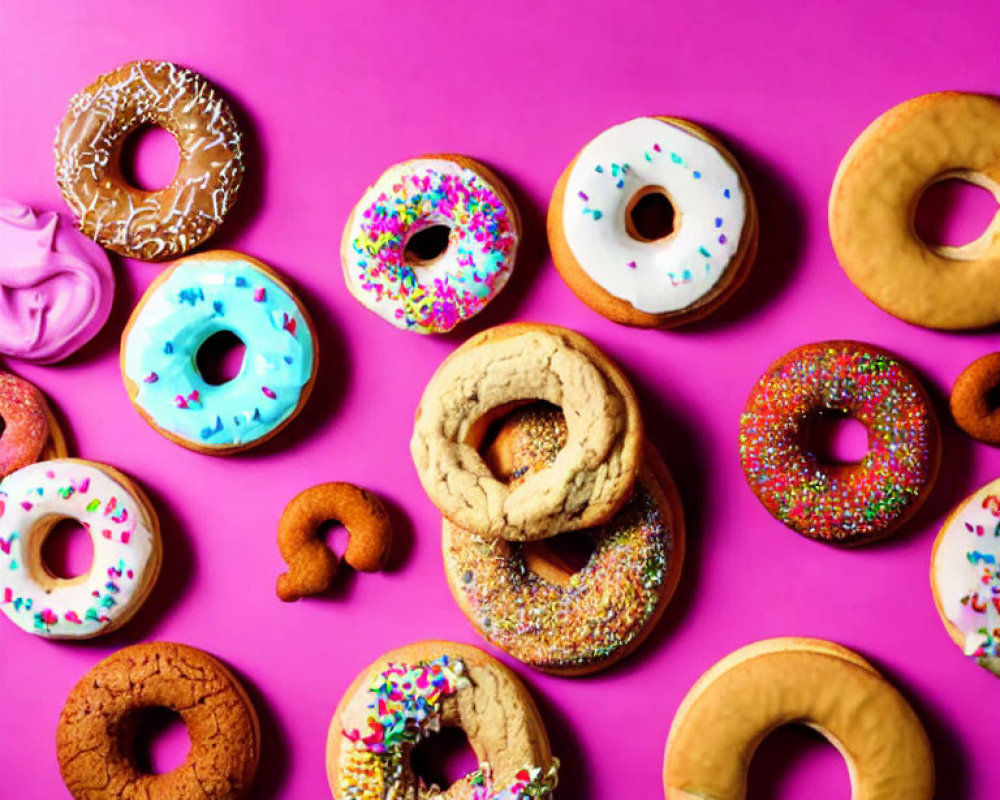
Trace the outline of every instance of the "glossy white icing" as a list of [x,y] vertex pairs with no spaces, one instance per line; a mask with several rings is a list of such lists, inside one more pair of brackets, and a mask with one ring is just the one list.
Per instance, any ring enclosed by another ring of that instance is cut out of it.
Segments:
[[[563,231],[570,250],[583,271],[606,291],[646,313],[659,314],[680,311],[698,302],[714,288],[738,251],[746,219],[747,203],[737,171],[715,147],[684,129],[656,118],[642,117],[605,130],[582,149],[567,180],[562,212]],[[676,231],[665,239],[649,242],[632,238],[625,225],[631,199],[643,188],[653,186],[664,188],[675,210]]]

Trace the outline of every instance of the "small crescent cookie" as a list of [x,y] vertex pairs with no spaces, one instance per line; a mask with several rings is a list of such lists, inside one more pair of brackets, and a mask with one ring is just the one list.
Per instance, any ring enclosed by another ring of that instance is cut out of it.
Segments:
[[[75,800],[146,800],[150,798],[198,798],[202,800],[238,800],[246,795],[257,769],[260,751],[260,733],[257,715],[243,687],[225,666],[208,654],[191,646],[162,642],[136,644],[117,651],[89,670],[71,691],[62,710],[56,733],[57,756],[62,778]],[[192,745],[184,762],[174,770],[160,774],[145,774],[133,760],[134,713],[149,706],[174,710],[185,723]]]
[[[695,321],[712,313],[742,285],[757,254],[758,222],[755,200],[744,172],[718,139],[694,123],[673,117],[657,116],[634,119],[604,131],[584,147],[561,175],[549,204],[547,229],[554,263],[569,287],[594,310],[618,323],[642,327],[671,327]],[[638,229],[635,218],[641,200],[648,195],[665,196],[674,212],[673,230],[662,238],[651,240]]]
[[931,585],[936,607],[949,634],[967,656],[973,657],[983,666],[1000,676],[1000,478],[982,487],[964,500],[952,511],[936,538],[932,554]]
[[950,397],[950,407],[955,422],[964,432],[977,441],[1000,447],[1000,406],[994,397],[1000,388],[1000,351],[981,357],[965,368],[955,381]]
[[[370,187],[352,211],[343,234],[341,253],[345,282],[350,292],[362,305],[396,327],[425,334],[444,333],[480,312],[505,286],[513,271],[521,230],[519,212],[505,183],[485,165],[463,155],[444,154],[422,156],[392,166]],[[406,250],[413,236],[436,225],[448,228],[448,244],[440,254],[426,260]]]
[[779,638],[753,643],[723,658],[697,681],[682,703],[672,723],[665,753],[664,782],[667,800],[745,800],[747,771],[756,748],[771,731],[790,723],[806,724],[821,733],[845,756],[851,777],[852,798],[867,800],[931,800],[935,782],[932,750],[922,725],[907,701],[866,661],[852,651],[830,642],[803,638]]
[[61,429],[41,391],[25,380],[10,373],[0,373],[0,420],[3,424],[0,440],[0,479],[34,462],[66,457],[68,453],[67,444]]
[[[189,449],[210,455],[227,455],[246,450],[274,437],[300,413],[311,393],[318,369],[318,338],[308,310],[284,280],[262,262],[239,252],[219,250],[190,255],[168,266],[144,293],[122,333],[120,364],[123,381],[134,407],[151,427],[166,438]],[[239,375],[220,385],[209,384],[201,375],[196,359],[201,346],[215,334],[227,331],[236,335],[247,348]]]
[[[622,509],[600,527],[573,535],[591,537],[595,549],[582,570],[572,569],[548,545],[548,540],[513,544],[500,540],[486,541],[443,521],[443,554],[448,585],[463,612],[484,638],[529,666],[558,675],[583,675],[605,668],[633,652],[650,634],[669,602],[680,579],[685,544],[683,514],[675,484],[659,456],[648,443],[634,493]],[[529,405],[512,413],[485,454],[495,473],[517,484],[539,470],[549,468],[566,441],[566,425],[558,410]]]
[[[75,459],[61,459],[35,463],[13,473],[0,481],[0,608],[20,629],[46,638],[84,639],[114,631],[132,618],[146,600],[157,579],[162,561],[162,543],[156,514],[145,494],[127,476],[107,465]],[[67,580],[51,575],[40,555],[45,538],[61,519],[75,519],[89,532],[93,547],[93,561],[87,573]]]
[[[203,76],[169,62],[137,61],[126,64],[106,74],[71,99],[69,109],[58,130],[55,144],[56,174],[62,194],[76,216],[80,230],[106,248],[125,256],[154,262],[174,258],[203,243],[221,223],[235,201],[244,173],[241,132],[227,103]],[[120,160],[124,140],[143,124],[162,127],[176,138],[181,161],[171,184],[162,190],[149,192],[128,185],[122,177]]]
[[319,526],[326,522],[337,521],[346,528],[350,538],[343,558],[354,569],[368,572],[381,570],[389,553],[392,535],[388,513],[379,499],[366,490],[348,483],[332,482],[314,486],[299,493],[287,505],[279,521],[278,545],[283,558],[289,566],[289,571],[280,575],[277,581],[277,594],[282,601],[292,601],[328,590],[333,581],[338,563],[336,555],[317,535]]
[[829,208],[830,235],[840,264],[851,281],[875,304],[892,315],[914,324],[937,329],[964,329],[985,327],[1000,321],[1000,214],[996,215],[984,233],[975,241],[959,247],[926,245],[916,234],[913,221],[919,199],[930,184],[955,177],[983,187],[1000,200],[1000,102],[989,96],[957,92],[940,92],[911,99],[885,112],[865,129],[847,152],[834,179]]
[[[444,516],[458,526],[487,539],[530,540],[600,524],[610,518],[628,499],[641,463],[642,427],[636,395],[624,375],[597,347],[580,334],[556,326],[531,323],[513,323],[484,331],[465,342],[442,363],[427,385],[417,410],[410,450],[423,488]],[[539,400],[562,407],[568,427],[568,440],[553,465],[514,488],[495,478],[475,447],[491,420],[518,404]]]
[[366,800],[370,798],[410,798],[426,800],[443,796],[436,788],[423,785],[411,766],[410,755],[416,743],[444,727],[461,727],[480,763],[481,768],[453,783],[445,795],[453,800],[519,800],[526,797],[549,800],[557,778],[558,760],[553,758],[542,719],[527,689],[512,671],[475,647],[444,641],[424,641],[394,650],[367,667],[348,688],[338,706],[329,729],[326,753],[327,773],[334,800]]

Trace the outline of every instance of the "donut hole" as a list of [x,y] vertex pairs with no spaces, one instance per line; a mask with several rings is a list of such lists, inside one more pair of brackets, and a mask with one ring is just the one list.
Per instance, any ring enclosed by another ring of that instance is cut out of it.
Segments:
[[132,756],[136,767],[140,772],[150,775],[159,775],[172,771],[183,764],[191,748],[190,736],[181,716],[171,709],[158,706],[138,708],[131,712],[127,721],[127,726],[132,732]]
[[836,747],[820,733],[803,724],[788,724],[770,733],[758,747],[750,763],[747,779],[747,796],[759,800],[795,800],[815,794],[816,786],[823,786],[823,797],[848,797],[852,795],[850,775],[846,762]]
[[415,745],[411,752],[410,762],[414,773],[424,787],[438,787],[442,792],[479,768],[479,761],[465,733],[461,728],[448,726],[430,734]]
[[801,445],[816,457],[821,464],[836,465],[850,465],[860,463],[870,449],[869,431],[865,425],[847,412],[834,409],[822,409],[814,412],[806,418],[802,427]]
[[521,545],[521,554],[526,567],[532,572],[548,582],[562,586],[569,586],[573,576],[585,568],[592,558],[597,546],[593,537],[586,532],[578,531],[567,531],[545,539],[526,542]]
[[154,125],[143,125],[128,135],[122,144],[119,159],[121,175],[126,183],[143,191],[152,192],[163,189],[172,183],[180,166],[180,151],[175,137],[165,129]]
[[998,383],[988,388],[983,395],[987,409],[990,413],[994,413],[1000,411],[1000,381]]
[[3,434],[6,429],[6,422],[1,414],[0,417],[0,438],[2,438]]
[[197,350],[196,364],[199,374],[208,385],[222,385],[236,378],[242,370],[245,358],[246,346],[242,339],[232,331],[222,329],[208,337]]
[[409,266],[418,267],[429,266],[441,259],[448,249],[452,229],[446,224],[434,224],[418,230],[409,237],[404,248],[404,260]]
[[43,568],[48,575],[58,580],[70,580],[88,574],[93,562],[94,548],[90,535],[76,519],[63,518],[54,522],[42,539],[40,547],[40,557]]
[[509,425],[516,422],[525,413],[555,413],[565,422],[565,418],[559,406],[543,401],[535,401],[528,404],[519,404],[497,409],[472,427],[469,437],[470,443],[475,447],[495,478],[500,481],[508,484],[513,480],[522,477],[529,468],[538,468],[536,464],[528,465],[516,462],[509,441],[501,432]]
[[953,251],[968,248],[974,252],[979,241],[985,237],[998,211],[998,196],[1000,189],[984,176],[968,173],[960,173],[943,177],[929,185],[918,200],[914,217],[914,227],[917,235],[930,249],[939,250],[944,249],[943,255],[959,257],[963,254]]
[[667,238],[675,231],[677,219],[674,206],[665,190],[658,186],[647,186],[635,194],[626,208],[626,229],[631,237],[641,242],[656,242]]
[[319,540],[324,542],[329,549],[336,555],[339,561],[342,561],[349,542],[349,532],[339,521],[331,519],[323,522],[316,528],[316,535]]

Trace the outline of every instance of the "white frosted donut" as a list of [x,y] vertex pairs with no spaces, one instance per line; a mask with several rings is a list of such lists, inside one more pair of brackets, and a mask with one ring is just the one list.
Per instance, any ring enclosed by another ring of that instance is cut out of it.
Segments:
[[[643,116],[610,128],[585,145],[559,182],[549,212],[549,232],[557,267],[580,298],[617,322],[648,326],[664,324],[715,300],[752,258],[756,240],[756,211],[744,176],[730,155],[706,132],[686,121]],[[638,200],[650,192],[665,195],[674,211],[673,231],[665,237],[650,241],[637,232],[629,217]]]
[[[49,638],[88,638],[112,630],[128,621],[145,599],[159,573],[161,549],[157,519],[145,499],[124,475],[109,467],[75,459],[60,459],[35,463],[10,474],[0,482],[0,608],[20,629]],[[93,546],[93,562],[87,574],[68,579],[56,578],[47,571],[41,559],[41,544],[55,523],[65,518],[77,520],[89,533]]]
[[[520,232],[518,213],[509,192],[497,176],[484,165],[464,156],[440,155],[413,159],[390,167],[365,193],[353,210],[344,233],[341,251],[345,278],[349,291],[367,308],[398,328],[427,334],[445,332],[478,313],[504,287],[513,269]],[[449,228],[447,248],[437,257],[425,261],[413,258],[406,250],[412,236],[436,225]]]

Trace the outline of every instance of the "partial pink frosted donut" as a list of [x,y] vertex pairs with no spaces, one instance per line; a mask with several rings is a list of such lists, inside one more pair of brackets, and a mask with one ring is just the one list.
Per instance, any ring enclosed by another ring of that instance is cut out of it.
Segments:
[[9,373],[0,373],[0,416],[5,424],[0,435],[0,478],[39,460],[43,449],[50,436],[50,425],[43,398],[33,385]]
[[38,363],[52,363],[65,359],[96,335],[108,318],[114,293],[114,277],[107,257],[102,248],[79,233],[70,224],[61,224],[61,218],[56,212],[35,213],[32,209],[15,201],[0,198],[0,354]]

